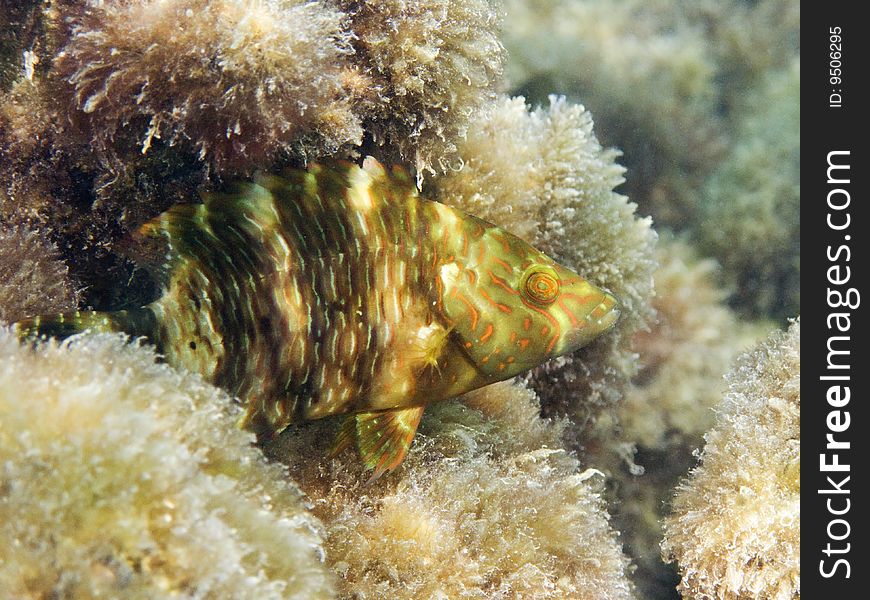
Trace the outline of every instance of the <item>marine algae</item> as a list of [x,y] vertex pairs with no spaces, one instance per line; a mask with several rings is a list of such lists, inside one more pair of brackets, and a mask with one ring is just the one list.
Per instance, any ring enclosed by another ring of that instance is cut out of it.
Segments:
[[227,395],[194,376],[155,362],[154,350],[130,343],[119,335],[81,336],[63,343],[47,342],[34,351],[22,345],[7,330],[0,330],[0,531],[0,594],[5,598],[155,598],[162,597],[307,599],[333,598],[335,578],[322,560],[323,527],[307,512],[304,499],[283,468],[266,462],[252,443],[253,436],[234,427],[239,411]]
[[756,349],[741,356],[728,376],[729,389],[722,401],[715,426],[705,435],[706,444],[701,455],[701,462],[678,488],[671,515],[666,521],[663,557],[678,561],[681,575],[680,590],[686,599],[702,598],[783,600],[800,598],[800,325],[799,319],[785,332],[776,332]]

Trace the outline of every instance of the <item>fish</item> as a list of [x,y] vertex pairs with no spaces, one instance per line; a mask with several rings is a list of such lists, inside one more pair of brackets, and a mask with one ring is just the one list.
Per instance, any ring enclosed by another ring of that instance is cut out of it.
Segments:
[[27,319],[14,325],[23,340],[41,336],[65,337],[82,331],[123,332],[154,344],[165,363],[194,372],[238,398],[245,408],[240,424],[267,441],[292,424],[345,414],[331,453],[335,455],[354,444],[373,479],[397,468],[408,452],[426,406],[520,374],[548,360],[584,346],[613,327],[621,311],[616,297],[499,227],[453,207],[421,197],[411,175],[401,167],[387,168],[369,156],[362,165],[340,162],[287,171],[281,175],[260,174],[221,193],[203,194],[202,204],[178,204],[134,231],[131,240],[162,287],[162,296],[142,308],[110,312],[82,311]]

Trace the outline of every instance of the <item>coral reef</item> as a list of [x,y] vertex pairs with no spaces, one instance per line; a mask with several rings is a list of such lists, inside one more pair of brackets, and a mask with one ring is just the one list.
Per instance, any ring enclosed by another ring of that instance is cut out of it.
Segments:
[[94,141],[104,152],[114,152],[123,128],[133,127],[142,153],[147,152],[155,139],[191,145],[205,163],[221,172],[247,173],[284,157],[311,158],[345,152],[363,143],[363,133],[422,170],[443,170],[467,128],[468,117],[492,95],[505,56],[497,34],[501,20],[490,1],[432,0],[422,3],[401,0],[327,3],[301,0],[176,0],[138,3],[119,1],[65,7],[60,11],[75,24],[51,71],[74,123],[97,134]]
[[691,20],[687,5],[669,0],[646,2],[639,0],[508,0],[505,39],[509,54],[507,73],[512,89],[537,101],[554,92],[567,95],[570,99],[583,102],[596,117],[596,132],[605,144],[622,148],[628,170],[625,192],[659,223],[678,225],[692,218],[696,192],[709,165],[721,151],[719,119],[716,115],[716,61],[705,35],[703,23]]
[[784,333],[775,333],[755,351],[743,355],[728,376],[729,389],[720,407],[715,426],[705,437],[706,441],[700,464],[679,488],[673,503],[673,514],[665,523],[664,556],[678,561],[682,578],[680,590],[685,598],[754,598],[775,600],[800,597],[799,547],[800,543],[800,324],[798,320]]
[[761,87],[746,95],[741,102],[743,117],[736,126],[733,147],[727,158],[705,184],[701,198],[697,237],[702,250],[716,257],[723,266],[728,284],[734,288],[733,303],[751,316],[770,315],[781,319],[800,310],[800,79],[799,61],[795,61],[784,70],[771,72],[763,79]]
[[3,462],[0,514],[4,538],[20,540],[0,551],[0,586],[17,594],[74,596],[180,594],[207,597],[332,598],[333,570],[342,597],[496,597],[620,599],[633,597],[626,576],[628,565],[603,508],[601,473],[586,471],[560,445],[568,420],[541,420],[537,398],[530,391],[506,382],[469,394],[464,404],[452,402],[434,406],[421,425],[423,439],[396,475],[366,486],[354,454],[325,458],[337,424],[333,419],[293,428],[265,450],[286,463],[323,527],[306,510],[286,470],[265,463],[249,436],[234,428],[238,412],[227,396],[195,378],[154,363],[154,352],[111,336],[79,336],[62,345],[50,341],[34,350],[19,345],[12,335],[0,334],[0,414],[0,456]]
[[64,312],[75,308],[78,300],[78,290],[68,276],[68,270],[65,264],[59,260],[57,250],[36,231],[21,227],[9,228],[0,227],[0,322],[11,322],[23,318],[42,314]]
[[503,99],[479,118],[460,147],[464,168],[435,179],[432,188],[436,198],[505,227],[618,297],[625,311],[616,331],[571,356],[562,357],[532,375],[533,386],[542,396],[547,414],[571,413],[581,425],[604,407],[616,404],[635,370],[635,356],[628,347],[632,335],[646,324],[651,316],[652,273],[655,265],[653,249],[656,238],[649,219],[637,217],[634,204],[612,190],[622,181],[623,168],[616,164],[617,151],[603,149],[592,132],[592,117],[581,107],[553,97],[550,106],[529,112],[522,98]]
[[[401,0],[333,3],[298,0],[174,0],[170,2],[112,0],[108,2],[59,3],[42,13],[20,9],[6,18],[36,21],[31,28],[44,34],[33,42],[35,62],[49,66],[25,77],[42,90],[28,104],[48,103],[52,118],[42,118],[16,130],[53,136],[56,144],[88,141],[103,161],[109,161],[113,179],[135,164],[135,153],[146,154],[159,145],[177,146],[191,166],[203,166],[219,176],[240,175],[288,160],[305,160],[354,152],[366,135],[377,145],[388,145],[387,154],[413,163],[421,170],[446,169],[473,112],[493,97],[493,86],[500,75],[505,54],[498,38],[500,19],[496,4],[488,1],[431,0],[420,4]],[[8,44],[21,54],[21,36],[12,36]],[[22,57],[16,57],[18,78],[25,74]],[[15,52],[5,54],[11,63]]]
[[108,336],[79,337],[60,345],[50,341],[34,350],[20,345],[14,336],[0,330],[0,531],[5,542],[0,547],[0,587],[8,597],[91,597],[320,598],[332,597],[333,578],[322,562],[322,533],[319,524],[305,509],[300,495],[280,467],[267,464],[251,443],[253,437],[234,427],[238,417],[228,396],[192,377],[155,363],[154,351]]
[[267,452],[288,464],[327,529],[326,554],[338,575],[341,596],[365,598],[571,598],[604,600],[633,597],[626,575],[628,564],[608,523],[601,496],[601,473],[579,470],[579,462],[562,448],[560,440],[569,422],[541,420],[537,398],[527,389],[505,382],[468,394],[463,404],[454,401],[431,406],[424,417],[415,447],[395,475],[364,486],[351,452],[330,461],[324,458],[337,424],[321,421],[287,431]]
[[707,34],[708,45],[717,63],[720,103],[729,118],[741,118],[741,98],[760,84],[771,72],[787,68],[800,54],[800,3],[793,0],[762,0],[754,3],[743,0],[703,0],[688,6],[682,7],[693,21],[702,24]]

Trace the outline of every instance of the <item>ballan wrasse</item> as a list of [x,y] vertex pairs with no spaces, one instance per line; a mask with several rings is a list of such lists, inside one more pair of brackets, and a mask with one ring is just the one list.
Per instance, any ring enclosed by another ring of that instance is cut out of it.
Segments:
[[608,330],[619,318],[617,299],[498,227],[446,205],[420,198],[409,175],[397,167],[390,172],[371,158],[361,167],[343,163],[290,172],[285,177],[263,176],[223,194],[206,195],[203,204],[177,205],[141,227],[133,239],[141,247],[161,247],[155,269],[165,288],[162,297],[141,309],[108,313],[82,311],[21,321],[17,326],[22,337],[42,334],[63,337],[83,330],[122,331],[151,340],[169,364],[194,371],[243,400],[247,408],[243,424],[263,437],[276,434],[292,423],[348,413],[335,445],[335,452],[354,442],[374,478],[400,465],[412,441],[425,406],[516,375],[553,357],[576,350]]

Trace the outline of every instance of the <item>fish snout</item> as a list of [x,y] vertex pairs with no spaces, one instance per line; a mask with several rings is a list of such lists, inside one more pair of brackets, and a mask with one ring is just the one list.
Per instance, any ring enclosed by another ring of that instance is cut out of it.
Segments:
[[621,314],[620,304],[616,296],[605,290],[587,284],[593,290],[576,296],[574,301],[566,300],[567,308],[573,316],[570,326],[566,328],[561,346],[558,353],[563,354],[571,352],[585,346],[615,326],[619,319]]

